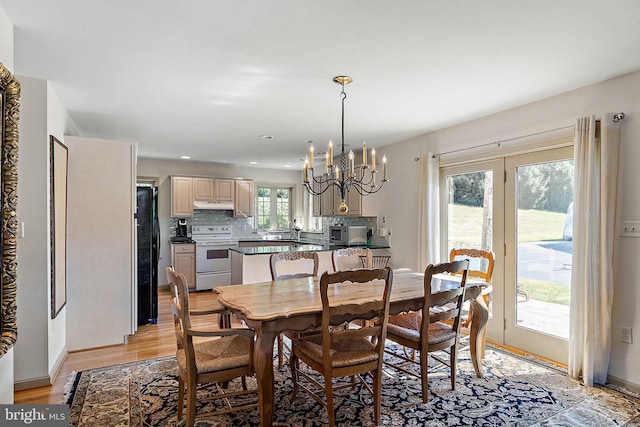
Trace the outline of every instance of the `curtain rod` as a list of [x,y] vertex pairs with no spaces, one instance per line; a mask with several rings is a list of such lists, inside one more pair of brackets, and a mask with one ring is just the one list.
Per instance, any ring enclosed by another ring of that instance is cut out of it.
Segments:
[[[566,126],[557,128],[528,134],[510,138],[495,141],[470,147],[463,148],[455,150],[447,151],[432,155],[432,158],[436,158],[438,156],[479,148],[494,145],[500,146],[502,142],[507,142],[539,135],[544,134],[575,127],[575,125]],[[621,112],[613,115],[613,121],[617,123],[619,121],[625,118],[625,112]],[[415,159],[416,161],[420,158],[416,157]]]

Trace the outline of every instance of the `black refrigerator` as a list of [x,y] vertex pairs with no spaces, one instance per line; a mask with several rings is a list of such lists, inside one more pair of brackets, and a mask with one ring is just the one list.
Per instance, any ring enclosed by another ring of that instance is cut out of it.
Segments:
[[157,322],[158,312],[158,264],[160,245],[160,238],[157,209],[157,187],[137,186],[137,210],[136,214],[137,224],[137,273],[138,281],[137,285],[138,291],[138,325],[142,325]]

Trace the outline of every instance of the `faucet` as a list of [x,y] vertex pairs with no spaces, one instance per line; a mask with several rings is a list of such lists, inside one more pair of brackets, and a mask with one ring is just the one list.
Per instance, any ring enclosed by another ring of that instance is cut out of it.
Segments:
[[301,221],[297,218],[294,218],[293,223],[290,223],[290,228],[291,238],[295,239],[297,241],[301,240],[300,239],[300,234],[302,229],[302,225]]

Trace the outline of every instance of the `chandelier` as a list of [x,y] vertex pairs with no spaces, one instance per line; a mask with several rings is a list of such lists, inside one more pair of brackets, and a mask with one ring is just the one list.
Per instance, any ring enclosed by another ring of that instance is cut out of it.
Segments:
[[341,202],[338,210],[340,214],[346,214],[348,210],[346,199],[347,193],[353,190],[364,196],[378,192],[387,181],[386,156],[382,157],[382,177],[379,186],[376,181],[376,176],[379,172],[376,163],[375,148],[371,148],[371,156],[369,165],[366,142],[363,142],[362,151],[362,163],[356,168],[354,151],[350,150],[347,156],[345,152],[344,135],[344,107],[346,95],[343,87],[354,80],[348,76],[338,76],[333,78],[334,82],[341,85],[342,89],[340,94],[342,107],[341,149],[339,157],[339,165],[334,164],[333,153],[333,141],[329,141],[328,150],[325,155],[324,172],[316,171],[314,164],[314,148],[312,144],[305,160],[303,172],[303,184],[309,193],[316,196],[324,193],[334,187],[340,196]]

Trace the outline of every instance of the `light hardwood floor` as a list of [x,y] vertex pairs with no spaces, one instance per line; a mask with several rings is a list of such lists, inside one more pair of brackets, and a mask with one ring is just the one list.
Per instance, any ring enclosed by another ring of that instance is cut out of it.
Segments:
[[[63,403],[64,387],[72,371],[80,371],[175,354],[176,348],[176,342],[170,304],[169,288],[160,288],[159,293],[159,315],[157,324],[140,326],[135,334],[130,336],[127,344],[123,344],[69,353],[65,359],[52,385],[18,391],[14,395],[15,404],[28,403]],[[191,309],[203,310],[214,301],[216,295],[211,292],[198,292],[190,294]],[[194,325],[211,329],[217,327],[216,316],[197,316],[192,318]]]
[[[172,316],[169,303],[170,293],[168,288],[160,288],[159,293],[159,315],[157,324],[140,326],[135,334],[129,338],[129,342],[125,344],[69,353],[63,363],[53,384],[49,386],[34,388],[15,392],[14,399],[16,404],[27,403],[63,403],[64,389],[67,380],[73,371],[79,371],[148,359],[175,354],[176,348],[176,342]],[[191,310],[204,310],[213,303],[216,295],[212,292],[198,292],[190,294]],[[196,316],[191,318],[194,326],[204,328],[217,328],[217,320],[215,316]],[[528,354],[517,349],[498,345],[490,342],[492,344],[522,355]],[[543,358],[545,362],[554,363]],[[559,366],[566,367],[555,363]]]

